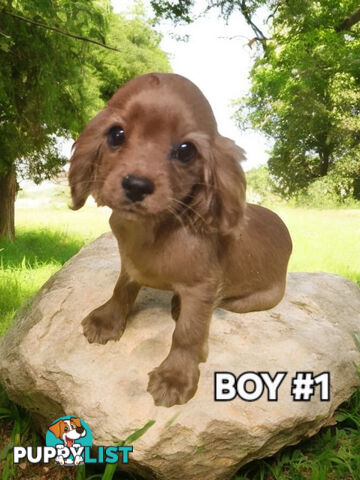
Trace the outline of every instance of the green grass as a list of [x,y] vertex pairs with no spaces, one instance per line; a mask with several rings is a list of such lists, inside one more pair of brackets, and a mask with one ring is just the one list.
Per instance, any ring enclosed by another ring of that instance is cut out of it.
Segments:
[[[109,229],[108,222],[109,210],[87,207],[77,212],[64,208],[53,208],[38,209],[19,209],[16,213],[16,243],[0,240],[0,336],[8,328],[17,309],[38,291],[42,284],[82,247]],[[338,424],[324,430],[313,438],[296,447],[287,448],[270,459],[252,462],[239,471],[233,480],[360,480],[360,395],[359,390],[337,415]],[[295,208],[280,205],[271,207],[284,219],[292,235],[294,247],[289,269],[293,271],[320,271],[340,274],[360,284],[360,210],[326,210]],[[9,417],[18,435],[19,425],[24,424],[22,434],[23,440],[28,432],[27,414],[8,401],[4,400],[9,413],[3,415]],[[6,441],[3,465],[9,471],[14,469],[6,453]],[[50,471],[50,477],[29,473],[28,478],[60,478]],[[5,478],[21,478],[25,472],[21,472]],[[85,472],[78,470],[78,479],[86,478]],[[7,441],[13,441],[14,428]],[[0,451],[0,470],[2,460]]]
[[[108,222],[109,210],[104,208],[87,207],[79,211],[75,212],[65,208],[50,208],[38,210],[21,209],[16,212],[17,238],[15,243],[0,240],[0,334],[4,333],[10,324],[15,312],[23,302],[35,294],[46,280],[52,275],[85,244],[90,242],[102,233],[109,230]],[[290,271],[322,271],[340,274],[360,284],[360,210],[318,210],[279,206],[274,208],[287,224],[293,238],[294,248],[289,267]]]
[[287,225],[292,236],[294,246],[289,267],[289,271],[319,271],[335,273],[346,277],[360,285],[360,209],[356,210],[322,210],[282,207],[274,208],[283,219]]
[[97,209],[93,207],[88,207],[76,213],[68,209],[42,209],[41,211],[21,210],[16,211],[16,243],[0,239],[0,336],[8,328],[15,313],[22,303],[34,295],[46,281],[52,275],[69,259],[78,252],[81,247],[109,229],[108,223],[109,211],[105,209]]

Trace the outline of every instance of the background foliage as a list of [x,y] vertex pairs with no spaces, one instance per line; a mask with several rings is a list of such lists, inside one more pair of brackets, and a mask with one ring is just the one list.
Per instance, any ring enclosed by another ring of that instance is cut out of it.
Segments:
[[[286,199],[307,195],[324,190],[337,202],[360,198],[360,9],[358,0],[326,0],[320,1],[298,0],[208,0],[206,10],[216,8],[225,21],[236,11],[240,11],[256,36],[248,41],[256,58],[250,74],[251,88],[249,95],[237,101],[235,118],[242,129],[253,128],[261,131],[270,139],[272,144],[268,166],[273,190]],[[176,21],[191,22],[194,2],[190,0],[170,2],[151,1],[157,15]],[[259,12],[267,18],[266,25],[258,25]]]
[[275,190],[287,198],[304,191],[320,178],[327,177],[321,184],[341,200],[350,197],[360,199],[360,35],[359,25],[355,24],[349,29],[341,25],[343,20],[358,8],[358,3],[351,0],[338,2],[328,0],[321,2],[304,1],[281,3],[273,20],[270,39],[266,43],[265,55],[257,59],[251,72],[252,87],[248,97],[240,101],[236,119],[244,126],[248,121],[253,128],[261,130],[274,141],[269,162],[269,168]]
[[[0,176],[16,169],[23,177],[30,178],[38,182],[59,172],[67,159],[62,157],[58,147],[57,136],[76,137],[92,115],[96,113],[120,86],[134,76],[150,71],[169,71],[170,67],[166,55],[159,49],[160,37],[152,28],[139,9],[128,21],[113,13],[108,0],[0,0]],[[59,33],[66,32],[115,47],[118,51],[111,50]],[[57,32],[44,27],[57,28]]]

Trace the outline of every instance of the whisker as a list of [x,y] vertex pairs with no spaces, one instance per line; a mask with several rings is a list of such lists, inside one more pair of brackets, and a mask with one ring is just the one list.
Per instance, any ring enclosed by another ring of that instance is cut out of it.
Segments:
[[169,206],[168,208],[167,206],[167,211],[175,217],[179,222],[182,226],[185,226],[185,224],[182,217],[174,210]]
[[193,208],[189,205],[177,199],[173,198],[171,200],[176,203],[182,206],[191,211],[200,219],[206,224],[207,223],[205,219]]

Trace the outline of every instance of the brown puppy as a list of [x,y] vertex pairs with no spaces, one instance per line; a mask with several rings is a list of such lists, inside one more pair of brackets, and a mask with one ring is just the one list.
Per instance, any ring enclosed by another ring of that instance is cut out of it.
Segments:
[[186,403],[196,392],[199,376],[199,362],[206,362],[209,325],[213,310],[217,306],[239,313],[272,308],[283,298],[287,266],[292,247],[287,228],[276,214],[264,208],[245,203],[245,178],[239,162],[244,158],[243,151],[230,140],[219,135],[211,107],[199,89],[186,78],[173,74],[148,74],[133,79],[117,91],[106,106],[88,125],[76,142],[69,175],[74,209],[82,208],[89,194],[93,195],[98,205],[106,205],[113,209],[110,224],[119,246],[122,262],[122,270],[111,299],[88,315],[83,321],[84,334],[90,342],[105,343],[110,340],[118,340],[124,331],[128,314],[142,285],[173,291],[172,315],[176,322],[170,351],[166,359],[150,375],[148,389],[157,405],[168,406]]

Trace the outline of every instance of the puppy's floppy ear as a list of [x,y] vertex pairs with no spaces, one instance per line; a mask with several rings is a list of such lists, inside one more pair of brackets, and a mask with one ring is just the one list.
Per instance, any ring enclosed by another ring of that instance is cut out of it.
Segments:
[[205,163],[204,179],[207,192],[208,215],[212,215],[211,223],[216,226],[219,232],[224,235],[229,235],[239,223],[244,213],[246,186],[246,182],[244,173],[239,162],[245,159],[244,151],[231,140],[225,137],[218,135],[213,148],[209,154],[209,157]]
[[76,427],[81,427],[82,425],[81,426],[81,421],[79,417],[71,417],[70,420],[72,423],[76,425]]
[[49,426],[48,429],[50,431],[56,436],[54,437],[60,438],[65,422],[62,420],[60,420],[54,424]]
[[87,198],[92,192],[94,184],[94,168],[101,149],[103,133],[103,123],[108,114],[106,107],[90,121],[85,129],[81,134],[74,144],[73,149],[73,154],[70,160],[70,166],[68,178],[71,189],[72,205],[71,209],[76,210],[82,207],[85,203]]

